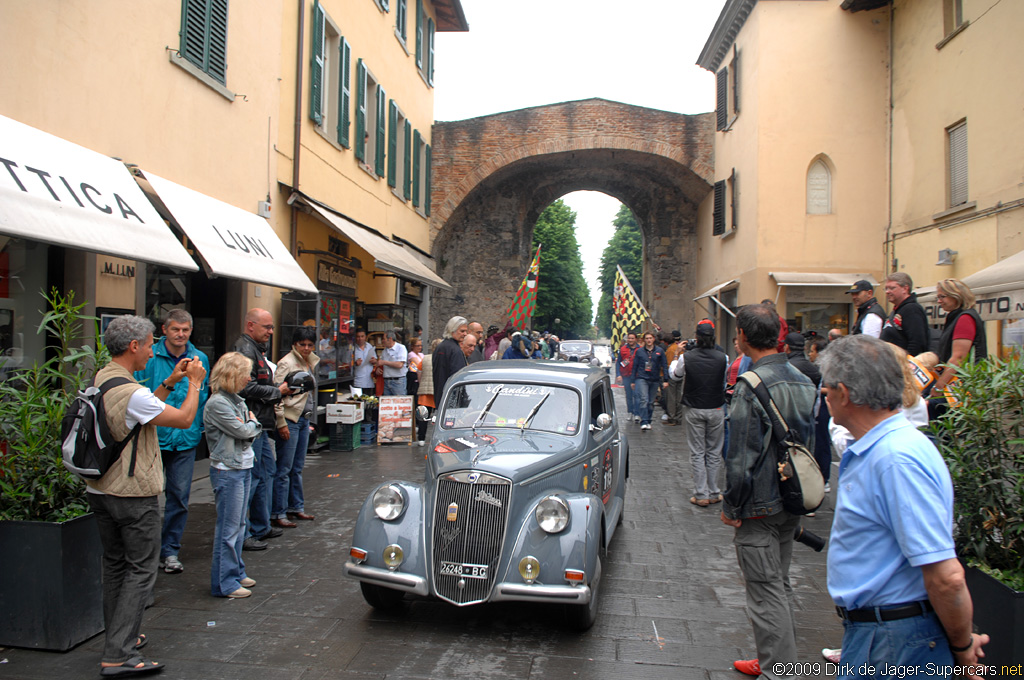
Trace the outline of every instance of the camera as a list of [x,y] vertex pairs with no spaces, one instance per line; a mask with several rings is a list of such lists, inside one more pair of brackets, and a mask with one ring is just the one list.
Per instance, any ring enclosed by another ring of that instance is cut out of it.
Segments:
[[696,348],[697,344],[695,337],[685,341],[684,346],[684,351],[690,351]]
[[826,544],[825,539],[798,525],[794,532],[794,540],[801,543],[818,552],[822,551]]

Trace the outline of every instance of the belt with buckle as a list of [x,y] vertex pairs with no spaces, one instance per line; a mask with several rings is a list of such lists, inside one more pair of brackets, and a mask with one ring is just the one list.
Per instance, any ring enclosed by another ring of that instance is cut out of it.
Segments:
[[836,611],[841,619],[853,622],[873,622],[897,620],[924,615],[934,610],[929,601],[925,600],[915,602],[884,607],[870,607],[852,610],[837,605]]

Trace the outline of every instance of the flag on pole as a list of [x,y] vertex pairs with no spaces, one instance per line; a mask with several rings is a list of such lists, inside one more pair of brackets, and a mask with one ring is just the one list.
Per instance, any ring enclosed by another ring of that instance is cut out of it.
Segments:
[[625,338],[628,333],[640,330],[641,325],[645,319],[650,319],[652,324],[657,326],[644,306],[620,267],[617,267],[616,279],[613,294],[612,345],[616,352],[625,342]]
[[539,256],[541,248],[539,245],[527,273],[506,313],[506,317],[511,318],[516,329],[522,330],[527,328],[535,311],[539,273]]

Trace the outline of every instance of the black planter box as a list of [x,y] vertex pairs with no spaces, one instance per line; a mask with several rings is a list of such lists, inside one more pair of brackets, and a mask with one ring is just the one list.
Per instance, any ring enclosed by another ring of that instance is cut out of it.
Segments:
[[980,662],[988,666],[1017,665],[1024,659],[1024,593],[1013,590],[977,568],[969,567],[966,570],[966,581],[972,597],[974,609],[974,622],[976,631],[990,635],[991,640],[983,649],[985,656]]
[[0,645],[60,651],[66,651],[104,630],[102,603],[102,550],[95,515],[89,514],[63,523],[16,521],[0,521]]

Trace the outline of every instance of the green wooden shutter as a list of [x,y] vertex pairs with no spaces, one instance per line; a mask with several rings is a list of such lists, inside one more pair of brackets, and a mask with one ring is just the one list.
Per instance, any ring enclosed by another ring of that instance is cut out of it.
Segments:
[[221,83],[226,84],[226,51],[228,0],[184,0],[182,11],[181,36],[180,52],[182,56]]
[[725,233],[725,212],[726,190],[726,184],[725,179],[714,183],[713,220],[713,235],[720,235]]
[[716,130],[725,130],[728,124],[728,70],[725,67],[716,73]]
[[380,0],[382,6],[385,12],[389,12],[389,0]]
[[208,66],[207,73],[223,84],[226,83],[226,51],[228,0],[210,0],[209,4],[210,10],[208,38]]
[[417,68],[422,68],[423,60],[423,11],[422,0],[416,0],[416,34],[415,59]]
[[387,141],[386,136],[387,104],[386,95],[384,89],[378,84],[376,90],[376,106],[375,171],[378,176],[384,177],[386,172],[385,164],[386,146]]
[[366,98],[366,69],[363,63],[362,59],[358,59],[356,70],[356,138],[354,141],[355,153],[356,158],[365,161],[366,141],[366,119],[367,115]]
[[324,35],[325,13],[318,0],[314,3],[313,10],[312,41],[311,48],[310,95],[310,117],[318,126],[323,124],[323,89],[324,59]]
[[420,151],[422,143],[420,134],[418,130],[414,130],[413,135],[413,156],[412,203],[414,207],[418,207],[420,203]]
[[396,8],[396,27],[403,42],[406,42],[407,38],[407,0],[398,0]]
[[338,142],[345,148],[349,147],[349,141],[351,93],[350,89],[351,49],[346,39],[342,38],[339,50],[339,91]]
[[734,56],[732,67],[733,77],[733,110],[734,114],[738,114],[740,111],[740,52],[736,49]]
[[428,84],[433,85],[434,69],[435,37],[435,27],[433,19],[428,19],[427,42],[428,49],[427,52],[427,64],[426,73]]
[[411,161],[412,157],[412,130],[410,121],[406,120],[404,127],[405,144],[404,145],[404,169],[403,192],[404,198],[408,201],[411,197],[412,165]]
[[430,217],[431,201],[431,182],[432,162],[431,145],[425,145],[424,156],[425,169],[424,196],[424,212],[426,216]]
[[397,164],[399,160],[397,151],[398,141],[398,110],[394,100],[390,100],[388,114],[388,159],[387,182],[390,187],[397,187]]

